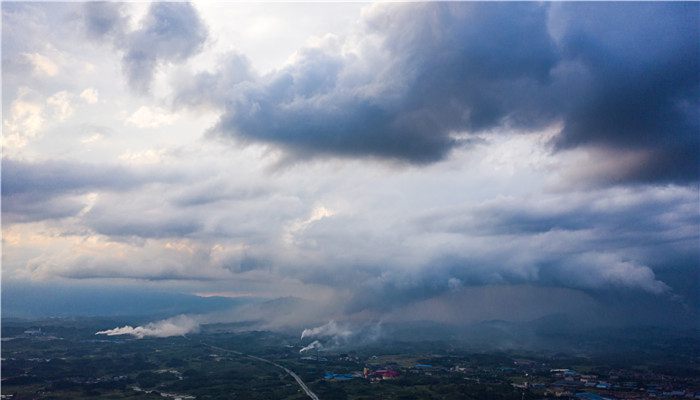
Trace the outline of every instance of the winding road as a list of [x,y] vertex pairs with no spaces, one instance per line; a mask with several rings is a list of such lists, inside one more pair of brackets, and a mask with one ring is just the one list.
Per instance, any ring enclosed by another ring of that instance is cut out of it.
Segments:
[[262,362],[270,364],[274,366],[283,370],[292,377],[306,394],[309,397],[313,400],[320,400],[318,396],[312,391],[308,387],[303,381],[296,373],[289,369],[281,365],[269,360],[259,357],[242,353],[238,351],[227,349],[202,342],[200,343],[210,348],[224,352],[228,352],[243,356]]

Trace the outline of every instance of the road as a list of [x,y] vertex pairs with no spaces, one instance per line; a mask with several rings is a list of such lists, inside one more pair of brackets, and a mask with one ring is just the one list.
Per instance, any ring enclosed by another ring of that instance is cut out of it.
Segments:
[[204,345],[210,348],[221,351],[233,353],[238,355],[243,356],[262,362],[270,364],[274,366],[283,370],[292,377],[306,394],[309,397],[313,400],[320,400],[318,396],[312,391],[308,387],[303,381],[296,373],[289,369],[281,365],[269,360],[259,357],[242,353],[238,351],[227,349],[202,342],[200,342]]

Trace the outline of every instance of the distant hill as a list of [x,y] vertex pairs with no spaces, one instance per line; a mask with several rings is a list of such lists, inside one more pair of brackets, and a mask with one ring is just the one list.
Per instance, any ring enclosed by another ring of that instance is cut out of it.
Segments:
[[106,317],[119,316],[142,316],[165,317],[186,313],[204,313],[229,309],[251,302],[246,298],[202,297],[190,294],[155,291],[140,287],[104,286],[100,287],[52,286],[36,284],[8,285],[2,284],[2,317],[7,318],[34,318],[57,317],[94,316]]
[[579,352],[593,354],[644,351],[650,354],[672,354],[679,351],[689,354],[697,355],[700,348],[700,330],[643,325],[627,326],[591,326],[568,315],[560,314],[554,314],[528,321],[488,320],[466,325],[453,325],[428,321],[420,321],[389,323],[383,324],[383,341],[425,342],[430,341],[448,343],[464,349],[485,351],[504,350],[554,351],[565,351],[569,354]]

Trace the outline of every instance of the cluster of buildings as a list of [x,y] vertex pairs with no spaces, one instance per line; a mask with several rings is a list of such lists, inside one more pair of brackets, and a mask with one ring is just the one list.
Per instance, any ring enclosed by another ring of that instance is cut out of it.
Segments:
[[545,362],[522,359],[517,359],[506,362],[487,359],[483,361],[453,356],[453,361],[446,357],[441,357],[433,360],[437,365],[421,363],[408,365],[386,360],[382,363],[375,355],[364,361],[355,355],[341,354],[338,361],[369,365],[361,371],[338,374],[330,372],[325,374],[324,379],[338,381],[353,379],[364,379],[374,382],[395,379],[402,375],[426,375],[438,377],[460,375],[463,379],[481,384],[501,385],[507,382],[517,389],[541,399],[597,400],[700,399],[700,377],[688,377],[668,375],[654,372],[653,368],[605,368],[592,365],[583,372],[568,368],[553,368]]
[[363,376],[371,381],[375,381],[393,379],[400,377],[400,373],[392,369],[380,369],[373,371],[369,370],[368,368],[364,368],[363,372]]
[[[644,399],[700,399],[700,387],[691,383],[678,381],[666,376],[649,373],[643,374],[638,374],[625,371],[612,371],[602,376],[590,373],[583,374],[570,369],[551,369],[550,373],[553,380],[546,384],[540,383],[528,385],[531,390],[541,392],[547,397],[589,400]],[[632,380],[639,377],[639,380]]]
[[348,380],[358,378],[362,378],[374,382],[398,378],[401,374],[397,371],[389,368],[373,370],[365,367],[362,372],[359,371],[351,373],[345,373],[337,374],[339,373],[326,372],[323,379],[339,381]]

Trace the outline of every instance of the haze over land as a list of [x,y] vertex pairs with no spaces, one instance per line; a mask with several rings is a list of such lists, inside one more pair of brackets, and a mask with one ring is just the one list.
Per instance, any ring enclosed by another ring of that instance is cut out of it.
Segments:
[[3,121],[2,188],[2,316],[153,315],[155,323],[114,327],[141,337],[165,328],[177,335],[198,329],[199,323],[252,322],[265,329],[292,329],[329,346],[353,338],[368,341],[380,327],[417,326],[426,321],[448,327],[506,323],[518,325],[559,317],[575,326],[661,326],[696,330],[700,305],[700,3],[518,3],[338,4],[38,3],[2,3]]

